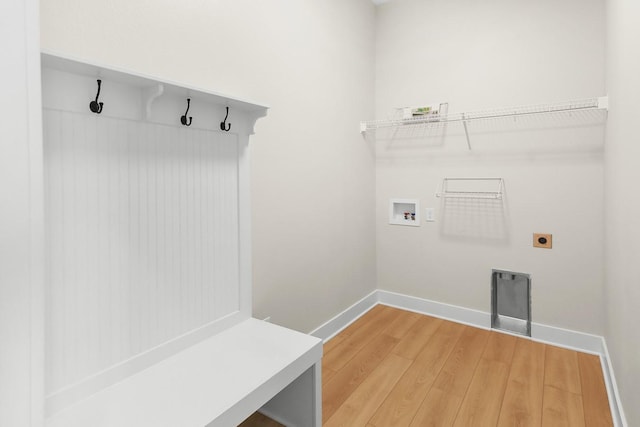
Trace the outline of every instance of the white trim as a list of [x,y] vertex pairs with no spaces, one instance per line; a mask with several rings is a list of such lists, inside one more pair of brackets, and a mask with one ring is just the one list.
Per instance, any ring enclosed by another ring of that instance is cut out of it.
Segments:
[[531,330],[532,335],[531,339],[542,343],[549,344],[587,353],[602,355],[602,337],[590,334],[561,328],[537,323],[532,323]]
[[325,342],[332,338],[337,334],[379,303],[378,298],[378,290],[372,292],[326,322],[309,333],[311,335],[320,338]]
[[31,396],[30,403],[31,427],[43,426],[44,420],[45,372],[45,274],[44,242],[45,236],[43,145],[43,135],[40,48],[40,6],[38,1],[28,0],[24,2],[26,35],[25,49],[26,53],[28,110],[27,115],[28,119],[29,205],[29,249],[30,327],[30,382]]
[[[484,329],[491,329],[491,317],[490,313],[402,294],[382,290],[378,290],[378,300],[383,304],[440,318]],[[581,332],[556,327],[532,322],[532,340],[598,355],[603,354],[602,337]],[[495,332],[504,332],[499,329]]]
[[382,304],[387,305],[444,319],[484,329],[490,329],[491,321],[490,314],[476,310],[466,308],[438,302],[421,298],[396,293],[382,290],[378,290],[378,299]]
[[[376,290],[314,330],[309,334],[323,339],[325,342],[344,329],[376,305],[381,304],[444,319],[487,330],[491,329],[491,317],[490,313],[383,290]],[[603,372],[613,420],[616,427],[626,427],[627,425],[605,339],[599,336],[537,323],[532,323],[532,340],[543,343],[592,354],[599,355]],[[499,330],[495,332],[504,332]]]
[[606,341],[603,336],[602,341],[602,352],[600,356],[602,369],[607,390],[608,397],[614,423],[615,427],[624,427],[628,426],[619,393],[615,377],[613,368],[606,343]]
[[250,160],[250,147],[248,135],[236,135],[237,152],[238,206],[238,258],[239,262],[238,275],[239,279],[238,290],[239,311],[245,319],[252,316],[252,279],[252,248],[251,225]]

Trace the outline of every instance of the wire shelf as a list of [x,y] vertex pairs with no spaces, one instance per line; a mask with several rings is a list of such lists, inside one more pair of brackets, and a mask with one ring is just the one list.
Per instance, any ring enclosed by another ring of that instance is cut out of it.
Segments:
[[444,178],[441,187],[441,191],[436,193],[436,197],[449,198],[461,198],[484,199],[502,199],[503,195],[504,183],[503,178]]
[[361,122],[360,129],[362,133],[379,129],[406,126],[423,126],[434,127],[441,126],[451,123],[461,122],[465,125],[470,122],[484,120],[488,120],[509,117],[562,113],[578,111],[593,110],[608,110],[608,99],[606,96],[550,104],[542,104],[525,106],[509,107],[488,110],[458,113],[428,115],[409,118],[395,118],[383,120],[379,120],[365,121]]

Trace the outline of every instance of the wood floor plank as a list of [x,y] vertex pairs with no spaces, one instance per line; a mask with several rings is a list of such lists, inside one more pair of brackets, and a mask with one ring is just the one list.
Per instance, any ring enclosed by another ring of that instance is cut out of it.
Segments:
[[402,339],[394,349],[393,353],[402,357],[413,360],[417,355],[428,340],[432,336],[443,321],[440,319],[428,316],[422,316],[407,332]]
[[337,371],[346,365],[348,361],[373,339],[380,334],[383,329],[399,315],[401,311],[387,306],[379,305],[371,309],[372,314],[355,329],[351,331],[349,336],[342,341],[338,346],[323,357],[323,367]]
[[343,342],[349,335],[346,334],[346,330],[343,330],[343,331],[331,338],[330,340],[323,344],[323,354],[325,355],[339,346],[339,344]]
[[360,329],[365,325],[376,318],[380,313],[386,309],[381,305],[376,305],[357,319],[348,327],[341,331],[323,345],[323,352],[325,356],[337,347],[356,331]]
[[553,346],[548,346],[546,351],[545,360],[545,385],[550,386],[576,394],[581,394],[581,385],[578,362],[577,352]]
[[585,425],[589,427],[613,426],[606,388],[602,371],[600,360],[598,356],[582,353],[578,353],[578,361],[580,373],[582,390],[583,406],[585,421]]
[[498,423],[498,427],[536,427],[541,425],[544,384],[544,365],[546,346],[543,344],[524,339],[518,339],[516,344]]
[[454,422],[463,399],[463,397],[432,387],[428,393],[412,421],[409,427],[438,427],[451,426]]
[[471,382],[459,410],[453,426],[460,427],[466,427],[495,426],[499,418],[501,405],[504,394],[509,373],[509,365],[503,362],[481,358],[475,371]]
[[[582,398],[581,395],[572,393],[552,386],[545,385],[544,390],[543,404],[542,423],[542,427],[580,427],[585,426]],[[549,345],[547,352],[551,347]]]
[[377,304],[371,308],[348,326],[350,327],[345,329],[340,332],[348,336],[359,329],[382,313],[389,310],[386,305]]
[[258,412],[256,412],[250,417],[239,425],[238,427],[284,427],[283,425],[273,420]]
[[431,426],[451,426],[454,421],[473,376],[476,367],[484,350],[490,333],[485,330],[464,326],[463,332],[461,336],[424,400],[418,410],[411,424],[412,427]]
[[331,417],[323,425],[326,427],[341,426],[350,427],[365,426],[368,422],[375,411],[385,399],[400,378],[412,363],[412,361],[390,353],[385,359],[367,378],[349,397]]
[[404,337],[410,329],[420,318],[425,316],[412,312],[404,311],[385,328],[383,332],[387,334],[400,339]]
[[363,381],[372,373],[391,351],[397,343],[398,339],[385,334],[381,334],[376,337],[355,355],[343,368],[339,370],[325,383],[323,383],[323,419],[328,420]]
[[517,339],[515,336],[495,331],[491,331],[486,345],[482,357],[486,359],[504,362],[510,365]]
[[405,373],[384,402],[376,412],[370,423],[378,427],[395,426],[393,427],[408,426],[411,422],[425,397],[465,328],[461,325],[450,322],[442,322],[440,326],[427,342],[410,367]]
[[437,378],[433,386],[443,391],[464,399],[465,394],[470,383],[477,364],[483,352],[489,336],[489,331],[465,326],[463,333]]
[[323,367],[322,370],[322,384],[326,384],[337,372],[333,370],[326,368]]

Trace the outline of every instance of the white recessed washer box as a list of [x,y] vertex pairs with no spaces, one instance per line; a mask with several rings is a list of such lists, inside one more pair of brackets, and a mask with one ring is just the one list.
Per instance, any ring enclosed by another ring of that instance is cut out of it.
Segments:
[[420,226],[420,214],[419,201],[416,199],[390,199],[389,206],[389,224],[413,226]]

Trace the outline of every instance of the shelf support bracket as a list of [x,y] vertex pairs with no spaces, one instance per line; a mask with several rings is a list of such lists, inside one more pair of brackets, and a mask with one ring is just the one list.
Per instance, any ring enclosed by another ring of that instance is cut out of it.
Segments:
[[143,89],[143,102],[145,110],[143,112],[144,118],[147,120],[151,119],[152,105],[156,98],[160,97],[164,92],[164,85],[160,83]]
[[468,150],[471,150],[470,140],[468,131],[467,126],[467,120],[465,119],[465,115],[466,114],[462,113],[462,121],[465,133],[467,145],[468,145]]

